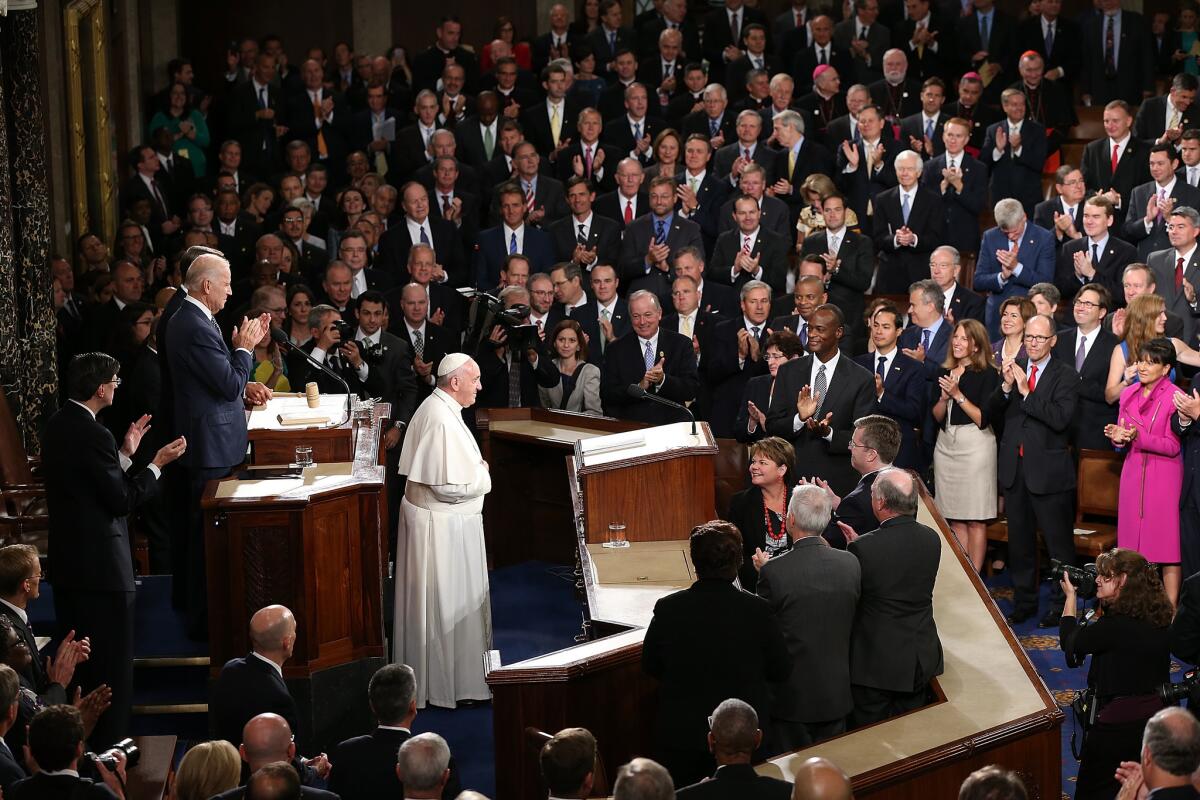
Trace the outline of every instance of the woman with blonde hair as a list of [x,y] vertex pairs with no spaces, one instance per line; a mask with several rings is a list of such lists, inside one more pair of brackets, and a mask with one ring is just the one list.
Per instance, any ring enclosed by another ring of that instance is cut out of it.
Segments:
[[934,455],[936,502],[977,571],[982,568],[987,546],[986,523],[997,516],[997,444],[986,407],[1000,380],[984,326],[972,318],[955,323],[947,355],[938,376],[939,393],[931,413],[938,426]]
[[[822,231],[826,228],[821,208],[825,198],[838,193],[835,183],[830,177],[821,173],[812,173],[802,183],[799,190],[801,196],[807,204],[800,213],[796,225],[796,251],[801,252],[804,239],[808,236]],[[846,207],[844,224],[846,228],[857,228],[859,224],[856,214],[852,209]]]
[[[1167,316],[1164,298],[1156,294],[1145,294],[1134,298],[1126,308],[1123,337],[1120,346],[1113,349],[1105,392],[1105,401],[1111,404],[1117,403],[1126,388],[1138,382],[1137,354],[1145,343],[1155,338],[1168,338],[1174,348],[1179,362],[1193,366],[1200,366],[1200,354],[1182,341],[1165,335]],[[1176,374],[1172,370],[1168,377],[1173,382]]]
[[214,740],[197,744],[186,752],[174,776],[174,780],[168,795],[171,800],[205,800],[239,786],[241,774],[241,760],[237,749],[226,740]]

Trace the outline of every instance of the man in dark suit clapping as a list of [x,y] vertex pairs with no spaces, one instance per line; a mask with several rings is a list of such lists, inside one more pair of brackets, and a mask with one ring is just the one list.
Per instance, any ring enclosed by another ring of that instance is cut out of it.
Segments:
[[893,467],[879,473],[871,489],[872,508],[880,526],[875,530],[862,536],[847,530],[848,551],[858,559],[861,569],[861,589],[850,653],[851,691],[854,699],[853,724],[857,728],[918,708],[927,702],[930,681],[943,671],[942,651],[933,614],[933,591],[940,559],[941,539],[937,532],[916,521],[919,498],[917,486],[911,473]]
[[181,456],[189,443],[181,437],[161,447],[147,467],[129,476],[132,457],[151,423],[148,415],[132,423],[119,449],[108,430],[96,420],[97,413],[111,405],[120,382],[118,361],[103,353],[88,353],[74,356],[68,374],[68,402],[49,419],[42,441],[49,515],[49,554],[55,569],[55,613],[61,632],[78,631],[92,638],[90,658],[76,670],[79,683],[90,688],[106,682],[113,690],[112,706],[96,727],[97,740],[116,741],[127,734],[131,710],[135,589],[126,516],[159,490],[158,480],[164,467]]
[[740,288],[750,281],[761,281],[767,284],[775,295],[783,294],[785,290],[789,243],[780,236],[762,228],[760,222],[761,211],[756,200],[747,194],[735,199],[733,210],[737,228],[721,235],[718,239],[708,266],[706,279]]
[[[999,444],[999,483],[1003,493],[1008,520],[1010,566],[1015,589],[1014,610],[1008,618],[1015,625],[1036,614],[1038,603],[1038,578],[1035,564],[1037,533],[1040,529],[1051,557],[1069,565],[1075,562],[1073,535],[1073,503],[1076,485],[1076,472],[1068,447],[1071,425],[1079,402],[1080,380],[1078,373],[1063,359],[1050,355],[1056,343],[1054,321],[1038,314],[1025,325],[1025,344],[1027,359],[1006,361],[1002,366],[1003,381],[989,401],[992,419],[1004,418],[1003,436]],[[1039,624],[1043,627],[1057,626],[1062,598],[1055,600],[1056,584],[1052,582],[1050,608]]]
[[874,405],[874,383],[871,373],[840,354],[839,344],[844,332],[844,317],[837,307],[827,304],[817,307],[809,319],[807,347],[811,355],[782,365],[777,372],[776,387],[768,414],[767,433],[789,439],[796,449],[797,462],[805,464],[815,476],[823,478],[840,495],[850,491],[857,479],[850,464],[848,445],[853,432],[854,421],[870,413]]
[[880,192],[874,203],[873,236],[876,250],[880,255],[880,263],[876,279],[875,290],[882,293],[902,293],[911,282],[921,280],[927,273],[928,254],[943,240],[945,217],[940,195],[918,183],[922,165],[922,158],[910,149],[895,155],[893,163],[899,185]]
[[1105,426],[1117,422],[1117,405],[1106,402],[1105,391],[1111,354],[1121,341],[1102,325],[1103,321],[1111,307],[1111,295],[1106,287],[1098,283],[1087,283],[1080,288],[1075,296],[1072,308],[1075,326],[1063,329],[1058,332],[1054,355],[1075,367],[1080,376],[1079,406],[1072,424],[1071,443],[1075,449],[1108,449],[1112,444],[1104,434]]
[[784,633],[793,663],[791,677],[774,692],[772,743],[775,749],[788,752],[844,732],[846,717],[853,708],[850,686],[850,638],[860,591],[861,570],[858,561],[847,553],[825,546],[822,537],[832,516],[832,500],[825,490],[815,485],[802,485],[793,490],[788,506],[786,524],[793,541],[792,550],[761,564],[756,592],[769,603]]
[[648,291],[635,291],[628,298],[629,313],[634,335],[627,335],[617,340],[607,349],[602,377],[602,397],[606,413],[619,418],[650,423],[655,425],[684,420],[688,415],[647,399],[636,399],[630,396],[629,389],[633,385],[679,404],[694,400],[700,385],[692,343],[686,336],[660,328],[662,309],[656,296]]

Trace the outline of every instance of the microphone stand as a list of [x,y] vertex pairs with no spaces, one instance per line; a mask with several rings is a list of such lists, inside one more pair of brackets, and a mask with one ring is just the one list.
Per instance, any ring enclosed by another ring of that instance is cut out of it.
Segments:
[[304,357],[308,363],[339,383],[345,389],[347,398],[346,407],[346,418],[338,424],[344,424],[350,420],[352,415],[352,403],[353,397],[347,382],[342,376],[319,361],[315,359],[301,348],[294,345],[283,331],[277,328],[271,328],[271,337],[276,343]]

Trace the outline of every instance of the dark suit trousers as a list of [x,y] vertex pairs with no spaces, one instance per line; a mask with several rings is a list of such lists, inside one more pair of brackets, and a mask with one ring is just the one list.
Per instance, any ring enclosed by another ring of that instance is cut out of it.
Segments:
[[164,499],[170,518],[169,537],[170,573],[173,577],[171,599],[173,608],[183,612],[187,606],[187,549],[190,526],[189,472],[179,463],[175,462],[164,469],[160,478],[161,484],[159,496]]
[[909,692],[901,692],[852,684],[851,689],[854,706],[851,716],[850,729],[856,729],[923,707],[928,701],[928,686]]
[[[1024,482],[1023,464],[1019,460],[1013,487],[1004,491],[1008,528],[1009,565],[1014,586],[1014,610],[1019,613],[1036,611],[1038,604],[1038,576],[1035,564],[1037,553],[1037,531],[1041,531],[1051,557],[1069,565],[1075,563],[1073,535],[1073,509],[1074,491],[1037,495],[1029,492]],[[1051,599],[1062,596],[1056,581],[1052,581]]]
[[55,612],[61,636],[74,629],[77,639],[88,635],[91,642],[90,657],[77,666],[74,678],[85,694],[101,684],[107,684],[112,690],[112,705],[100,718],[90,738],[92,748],[106,748],[129,735],[133,685],[134,629],[135,592],[73,590],[63,585],[54,591]]
[[771,731],[769,746],[772,755],[791,752],[801,749],[841,734],[846,731],[846,722],[844,718],[825,722],[806,722],[780,719],[772,720],[770,727]]
[[188,471],[189,534],[186,544],[186,566],[184,576],[186,582],[185,613],[189,637],[197,641],[208,641],[208,631],[205,538],[203,514],[200,504],[205,485],[208,481],[228,476],[232,469],[227,468],[193,468]]
[[1200,570],[1200,499],[1190,495],[1180,511],[1180,536],[1182,569],[1184,577],[1192,575]]

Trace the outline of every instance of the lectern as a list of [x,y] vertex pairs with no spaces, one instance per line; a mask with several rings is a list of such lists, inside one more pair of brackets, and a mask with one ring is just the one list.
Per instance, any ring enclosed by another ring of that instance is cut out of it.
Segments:
[[[299,706],[301,730],[294,732],[308,751],[332,748],[338,741],[369,729],[372,723],[365,693],[369,678],[385,661],[381,591],[386,563],[384,468],[379,465],[381,420],[388,414],[387,404],[377,404],[370,419],[356,420],[341,433],[354,460],[329,463],[318,460],[300,476],[290,477],[251,469],[208,484],[203,497],[209,614],[211,676],[215,678],[226,660],[249,653],[248,622],[255,611],[269,604],[283,604],[293,611],[299,624],[293,656],[284,667],[284,677]],[[306,434],[296,430],[289,435],[307,439]]]

